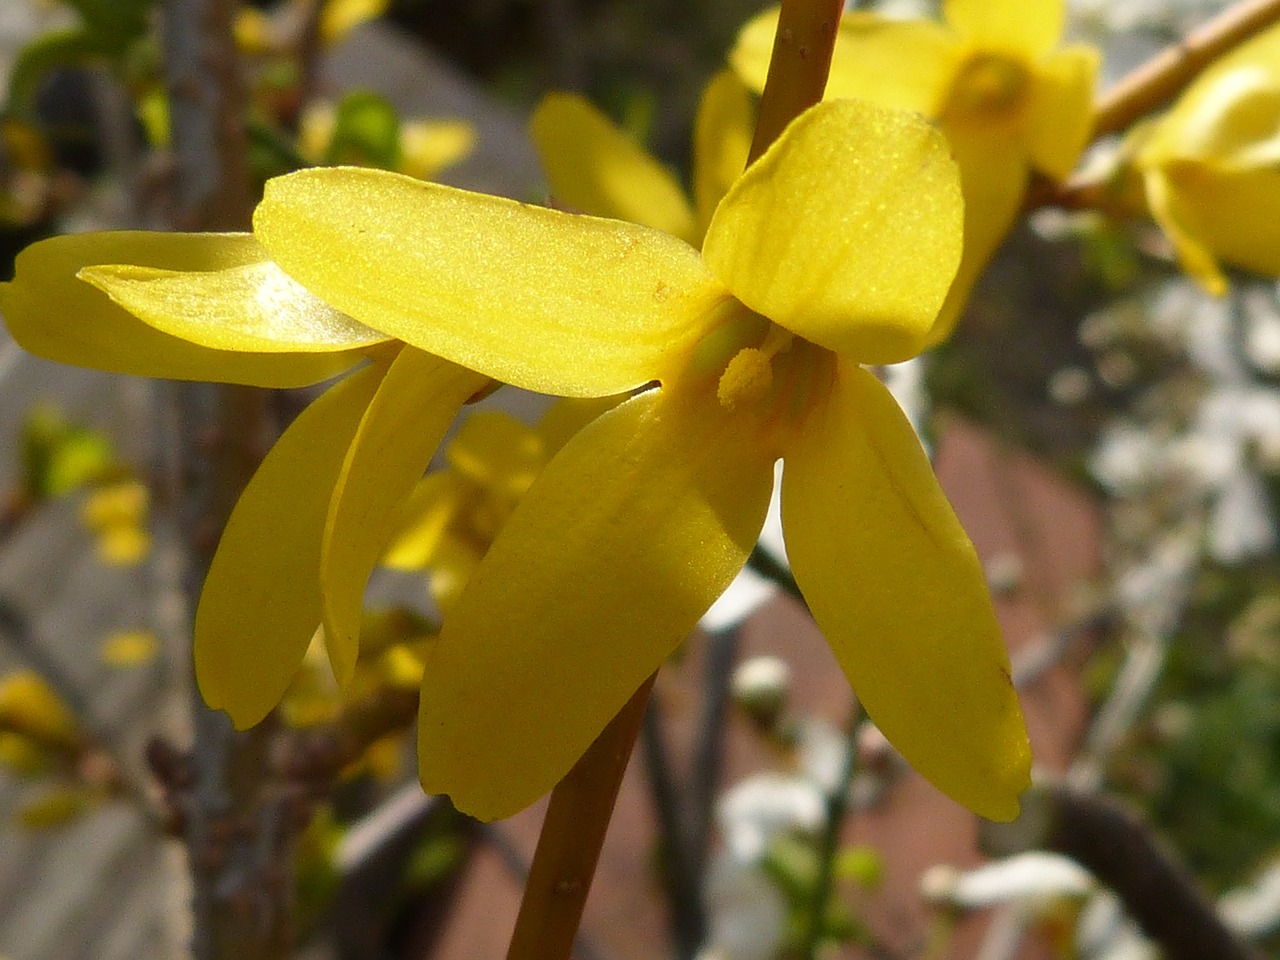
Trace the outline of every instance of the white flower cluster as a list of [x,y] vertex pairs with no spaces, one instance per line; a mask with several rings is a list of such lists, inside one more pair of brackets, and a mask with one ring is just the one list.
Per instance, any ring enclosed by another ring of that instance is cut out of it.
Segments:
[[1135,404],[1135,411],[1105,428],[1089,467],[1096,478],[1120,500],[1141,501],[1159,512],[1159,525],[1168,528],[1171,519],[1202,517],[1207,554],[1221,563],[1238,563],[1271,552],[1277,544],[1276,520],[1265,479],[1280,469],[1280,311],[1274,286],[1242,285],[1221,301],[1203,294],[1188,281],[1178,280],[1166,285],[1149,304],[1150,330],[1166,348],[1182,353],[1190,363],[1190,376],[1164,382],[1159,403]]

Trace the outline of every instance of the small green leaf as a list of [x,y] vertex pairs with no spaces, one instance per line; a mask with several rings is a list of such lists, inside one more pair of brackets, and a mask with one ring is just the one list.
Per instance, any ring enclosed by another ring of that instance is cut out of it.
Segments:
[[346,95],[338,106],[333,136],[325,155],[325,164],[351,164],[396,169],[400,158],[400,122],[393,107],[383,98],[374,93],[358,91]]

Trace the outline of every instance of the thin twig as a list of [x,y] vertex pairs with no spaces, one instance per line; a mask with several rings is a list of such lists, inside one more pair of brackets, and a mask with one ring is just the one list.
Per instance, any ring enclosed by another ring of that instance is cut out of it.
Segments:
[[508,960],[568,960],[616,798],[643,716],[656,673],[646,680],[568,773],[553,790],[507,955]]
[[1266,28],[1280,21],[1280,0],[1242,0],[1176,43],[1169,46],[1121,79],[1099,99],[1094,112],[1092,139],[1126,129],[1135,121],[1171,100],[1208,65]]
[[766,82],[760,103],[756,128],[747,163],[754,162],[780,134],[790,122],[807,108],[821,101],[827,81],[843,0],[783,0]]

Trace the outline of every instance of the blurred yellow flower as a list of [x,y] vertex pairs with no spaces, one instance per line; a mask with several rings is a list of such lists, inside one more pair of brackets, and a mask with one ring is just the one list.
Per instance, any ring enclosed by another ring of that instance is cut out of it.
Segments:
[[294,52],[301,46],[309,17],[316,16],[316,4],[320,3],[318,28],[320,42],[326,46],[336,43],[354,28],[385,13],[391,0],[283,0],[265,11],[245,4],[238,10],[234,27],[236,42],[243,52],[260,55]]
[[1185,270],[1212,294],[1222,295],[1228,286],[1218,260],[1269,276],[1280,274],[1280,27],[1274,27],[1248,41],[1208,68],[1190,85],[1168,113],[1136,131],[1133,164],[1141,175],[1150,212],[1172,241]]
[[746,165],[753,129],[753,118],[747,90],[733,73],[723,71],[713,79],[704,93],[695,122],[693,160],[693,203],[673,175],[583,97],[568,93],[554,93],[545,97],[531,118],[530,129],[554,198],[577,212],[629,221],[658,229],[694,244],[700,244],[716,206]]
[[469,579],[505,522],[551,457],[576,431],[617,401],[560,400],[534,429],[502,411],[477,411],[466,418],[454,439],[445,448],[446,466],[423,477],[406,503],[402,525],[382,561],[387,568],[405,571],[427,570],[432,597],[446,619]]
[[[1017,218],[1032,169],[1056,181],[1070,173],[1089,137],[1093,91],[1099,58],[1096,51],[1080,44],[1057,50],[1064,26],[1065,0],[943,0],[944,22],[891,20],[870,13],[848,12],[840,22],[826,98],[860,97],[898,109],[914,110],[937,122],[947,136],[960,169],[965,203],[964,256],[929,342],[945,340],[963,310],[973,284]],[[762,90],[777,23],[777,10],[763,13],[744,28],[730,60],[749,86]]]
[[831,101],[805,112],[729,190],[711,220],[701,254],[680,239],[649,228],[529,206],[372,170],[315,168],[272,181],[255,217],[255,235],[283,271],[336,308],[413,346],[518,386],[563,396],[605,396],[656,384],[592,421],[548,463],[497,534],[428,650],[420,715],[420,771],[426,790],[448,792],[462,810],[492,819],[531,803],[562,776],[637,687],[665,659],[744,564],[764,520],[776,459],[785,460],[781,510],[795,575],[818,622],[871,716],[908,759],[941,789],[988,817],[1011,818],[1028,779],[1029,751],[1005,653],[977,556],[942,494],[912,429],[884,387],[859,364],[904,360],[924,347],[960,256],[962,225],[958,179],[941,136],[908,115],[853,101]]
[[105,564],[120,566],[138,565],[146,556],[151,546],[151,537],[147,527],[148,517],[149,492],[143,483],[130,479],[91,488],[81,508],[81,521],[95,533],[98,556]]
[[132,667],[144,665],[155,659],[159,652],[159,641],[155,634],[148,631],[132,630],[114,632],[103,643],[101,653],[104,662],[113,667]]
[[42,676],[32,670],[22,669],[0,678],[0,730],[19,735],[41,746],[59,749],[73,748],[79,741],[78,725],[70,708]]

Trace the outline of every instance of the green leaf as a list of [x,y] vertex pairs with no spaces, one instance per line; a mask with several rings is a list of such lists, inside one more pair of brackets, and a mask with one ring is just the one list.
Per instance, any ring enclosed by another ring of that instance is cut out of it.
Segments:
[[117,458],[109,440],[102,434],[68,423],[58,409],[48,406],[36,406],[29,414],[22,428],[21,441],[24,473],[23,484],[28,496],[38,502],[48,498],[64,496],[91,482],[104,478],[116,470]]
[[400,158],[400,122],[393,107],[383,98],[371,92],[357,91],[346,95],[338,105],[333,136],[325,155],[325,164],[349,164],[396,169]]

